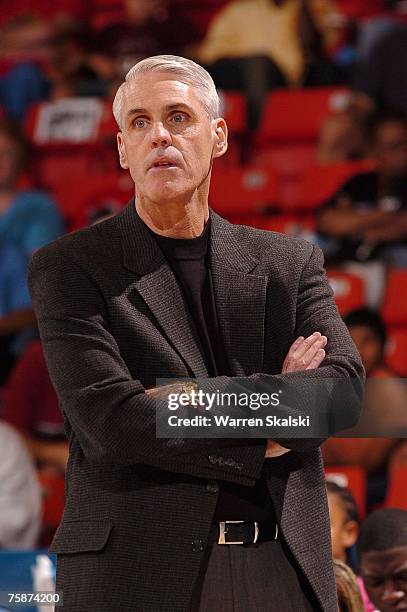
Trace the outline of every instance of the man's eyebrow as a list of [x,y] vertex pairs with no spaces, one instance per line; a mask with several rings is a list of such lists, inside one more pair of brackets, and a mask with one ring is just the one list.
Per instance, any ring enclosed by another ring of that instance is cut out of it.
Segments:
[[[183,109],[187,110],[192,113],[193,111],[190,106],[182,102],[178,102],[180,103],[176,103],[165,106],[164,109],[167,111],[169,111],[177,109]],[[136,114],[140,114],[143,115],[150,114],[148,110],[144,108],[131,108],[126,114],[126,119]]]
[[178,103],[172,104],[171,105],[167,105],[164,109],[168,111],[171,110],[179,109],[183,108],[190,111],[191,112],[193,112],[190,106],[182,102]]
[[130,117],[135,114],[148,114],[148,112],[146,109],[140,108],[132,108],[134,109],[130,109],[126,114],[126,119]]

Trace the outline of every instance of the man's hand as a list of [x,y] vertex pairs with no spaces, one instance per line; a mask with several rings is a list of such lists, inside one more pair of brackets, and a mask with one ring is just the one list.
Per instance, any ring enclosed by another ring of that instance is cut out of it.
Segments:
[[[300,336],[291,346],[283,364],[282,373],[307,370],[317,368],[321,363],[325,356],[325,351],[323,348],[327,343],[327,338],[318,332],[315,332],[307,338]],[[268,440],[266,449],[265,458],[271,458],[278,457],[286,453],[290,450],[282,446],[277,442],[273,440]]]
[[325,356],[325,351],[323,347],[325,347],[327,343],[327,338],[318,332],[315,332],[307,338],[300,336],[291,346],[283,364],[282,373],[300,371],[312,369],[316,369],[321,363]]

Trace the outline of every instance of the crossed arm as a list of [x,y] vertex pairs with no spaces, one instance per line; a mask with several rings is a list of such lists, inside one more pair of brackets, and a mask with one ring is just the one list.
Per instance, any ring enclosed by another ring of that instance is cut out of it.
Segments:
[[[108,317],[103,297],[94,282],[82,267],[62,253],[45,249],[35,253],[30,265],[29,284],[49,371],[63,409],[85,455],[92,462],[128,465],[142,463],[194,475],[214,473],[214,477],[223,477],[242,482],[242,476],[252,481],[259,476],[266,452],[266,440],[216,439],[177,439],[177,445],[170,439],[156,438],[156,415],[167,410],[167,404],[150,396],[139,381],[133,379],[107,324]],[[302,372],[288,370],[295,354],[300,355],[298,344],[291,352],[280,375],[255,374],[246,378],[231,378],[223,376],[205,380],[206,391],[222,390],[232,381],[238,384],[251,381],[261,384],[273,381],[289,381],[299,373],[303,378],[317,372],[319,377],[363,378],[363,370],[358,355],[346,329],[339,316],[323,269],[321,252],[315,248],[303,271],[297,299],[297,336],[308,337],[316,328],[329,339],[323,367]],[[236,474],[231,467],[211,465],[208,461],[208,451],[243,459],[241,474]],[[316,449],[323,440],[282,440],[282,446],[301,452]],[[360,397],[355,396],[343,424],[344,428],[352,426],[359,415]],[[299,398],[298,411],[310,405],[306,398]]]

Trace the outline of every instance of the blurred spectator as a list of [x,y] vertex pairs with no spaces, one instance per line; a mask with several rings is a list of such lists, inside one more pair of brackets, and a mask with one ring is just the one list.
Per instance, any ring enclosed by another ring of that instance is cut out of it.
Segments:
[[334,559],[344,562],[356,569],[355,559],[351,555],[351,550],[355,543],[358,537],[359,527],[359,519],[357,506],[352,494],[349,489],[342,487],[331,481],[327,481],[328,504],[331,528],[332,547]]
[[[351,312],[345,318],[345,322],[360,354],[367,374],[363,411],[358,427],[362,433],[371,432],[377,435],[393,431],[395,436],[399,430],[403,436],[407,429],[407,413],[406,409],[407,395],[407,387],[384,362],[384,355],[387,339],[386,328],[379,314],[366,308],[362,308]],[[363,466],[371,472],[384,469],[388,458],[388,451],[393,448],[395,440],[376,437],[375,442],[366,457],[368,463]],[[358,441],[360,452],[364,446],[369,445],[368,441]]]
[[407,60],[407,26],[394,19],[381,17],[369,21],[362,26],[357,51],[357,63],[353,80],[353,88],[355,92],[354,103],[362,110],[366,112],[381,109],[407,112],[407,73],[404,68]]
[[372,130],[373,153],[377,166],[375,171],[361,173],[351,178],[323,208],[318,215],[318,231],[329,240],[321,243],[329,263],[351,260],[362,261],[378,259],[385,259],[394,265],[407,266],[407,126],[404,118],[394,115],[386,115],[378,118]]
[[22,254],[12,245],[0,244],[0,387],[5,382],[15,358],[13,348],[14,336],[23,330],[32,328],[35,324],[35,318],[26,282],[26,261]]
[[17,16],[0,29],[0,104],[4,107],[11,118],[17,121],[22,120],[26,109],[31,104],[47,98],[49,91],[49,84],[45,73],[51,53],[51,40],[53,33],[53,28],[49,23],[36,19],[31,16]]
[[[7,353],[15,357],[22,349],[24,343],[33,337],[34,315],[27,302],[27,291],[23,284],[29,258],[34,250],[57,238],[63,231],[61,218],[55,206],[48,196],[39,192],[18,189],[18,179],[26,161],[27,151],[24,139],[17,127],[9,123],[1,123],[0,128],[0,250],[3,256],[0,264],[2,281],[6,283],[1,290],[3,302],[0,306],[0,336],[2,336],[2,343],[7,342]],[[20,308],[11,313],[10,308],[13,301]],[[0,366],[0,370],[6,366],[6,359]],[[9,280],[16,275],[12,284]],[[11,256],[12,251],[16,257]]]
[[361,308],[349,312],[344,318],[345,323],[358,350],[360,355],[368,377],[389,377],[394,376],[394,372],[384,363],[387,334],[386,327],[379,313],[373,310],[366,308]]
[[[351,437],[331,438],[321,446],[325,464],[330,465],[358,465],[367,472],[367,496],[368,508],[382,502],[386,492],[388,463],[399,444],[398,438],[389,436],[396,435],[398,431],[403,430],[407,423],[406,402],[407,396],[405,387],[384,363],[384,353],[387,336],[384,324],[378,313],[366,308],[351,311],[345,318],[345,322],[360,354],[367,376],[362,415],[358,425],[351,430]],[[369,435],[378,437],[354,437],[358,435]]]
[[27,150],[25,141],[17,127],[9,123],[1,123],[0,128],[0,245],[7,241],[13,244],[24,256],[27,263],[33,251],[55,239],[64,232],[61,217],[55,205],[47,195],[41,192],[24,190],[19,189],[17,181],[27,159]]
[[123,0],[126,16],[124,20],[112,24],[101,30],[96,37],[95,44],[95,50],[92,56],[93,65],[98,66],[106,75],[122,77],[136,62],[148,56],[166,53],[171,54],[184,54],[186,47],[196,42],[196,34],[195,29],[190,22],[180,16],[175,16],[171,13],[169,0]]
[[368,595],[371,601],[380,612],[388,612],[407,609],[407,511],[394,508],[377,510],[371,514],[362,525],[358,545],[361,574]]
[[1,418],[17,428],[23,436],[38,467],[52,467],[61,474],[65,472],[68,455],[68,444],[64,432],[63,418],[54,389],[50,380],[41,344],[38,340],[29,344],[12,371],[3,393],[2,408],[0,414]]
[[341,81],[342,75],[329,59],[326,49],[330,32],[329,22],[335,13],[333,4],[328,0],[234,0],[224,7],[214,19],[204,40],[197,52],[198,60],[205,65],[212,75],[217,86],[222,89],[238,89],[246,91],[250,107],[249,127],[255,127],[259,117],[261,106],[267,91],[275,87],[290,86],[300,87],[333,84]]
[[52,42],[52,51],[48,71],[48,75],[52,89],[50,95],[53,100],[66,97],[85,96],[91,97],[108,95],[110,91],[110,80],[111,74],[100,69],[99,64],[94,64],[92,60],[93,45],[92,40],[93,35],[87,27],[82,24],[63,29],[56,33]]
[[92,2],[85,2],[82,0],[58,0],[56,3],[55,0],[19,0],[17,4],[6,0],[2,2],[0,18],[0,25],[7,24],[17,18],[37,19],[36,20],[42,19],[63,25],[69,24],[86,19],[89,15],[89,6],[93,4]]
[[0,421],[0,549],[30,549],[36,546],[40,528],[42,503],[41,498],[41,492],[34,467],[28,452],[18,433],[9,425]]
[[363,602],[357,579],[350,567],[344,563],[334,558],[334,570],[337,590],[338,602],[338,612],[364,612],[365,608]]
[[323,123],[319,136],[316,155],[318,163],[323,164],[335,163],[343,161],[362,159],[366,156],[367,144],[367,140],[366,129],[363,120],[356,113],[349,111],[344,111],[329,115]]

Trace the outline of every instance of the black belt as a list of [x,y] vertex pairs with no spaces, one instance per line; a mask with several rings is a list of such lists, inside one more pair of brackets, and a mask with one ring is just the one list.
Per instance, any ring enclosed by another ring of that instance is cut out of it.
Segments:
[[248,544],[274,540],[278,540],[279,529],[278,524],[274,522],[260,523],[256,522],[234,521],[223,521],[212,525],[209,536],[209,542],[216,542],[219,544]]

